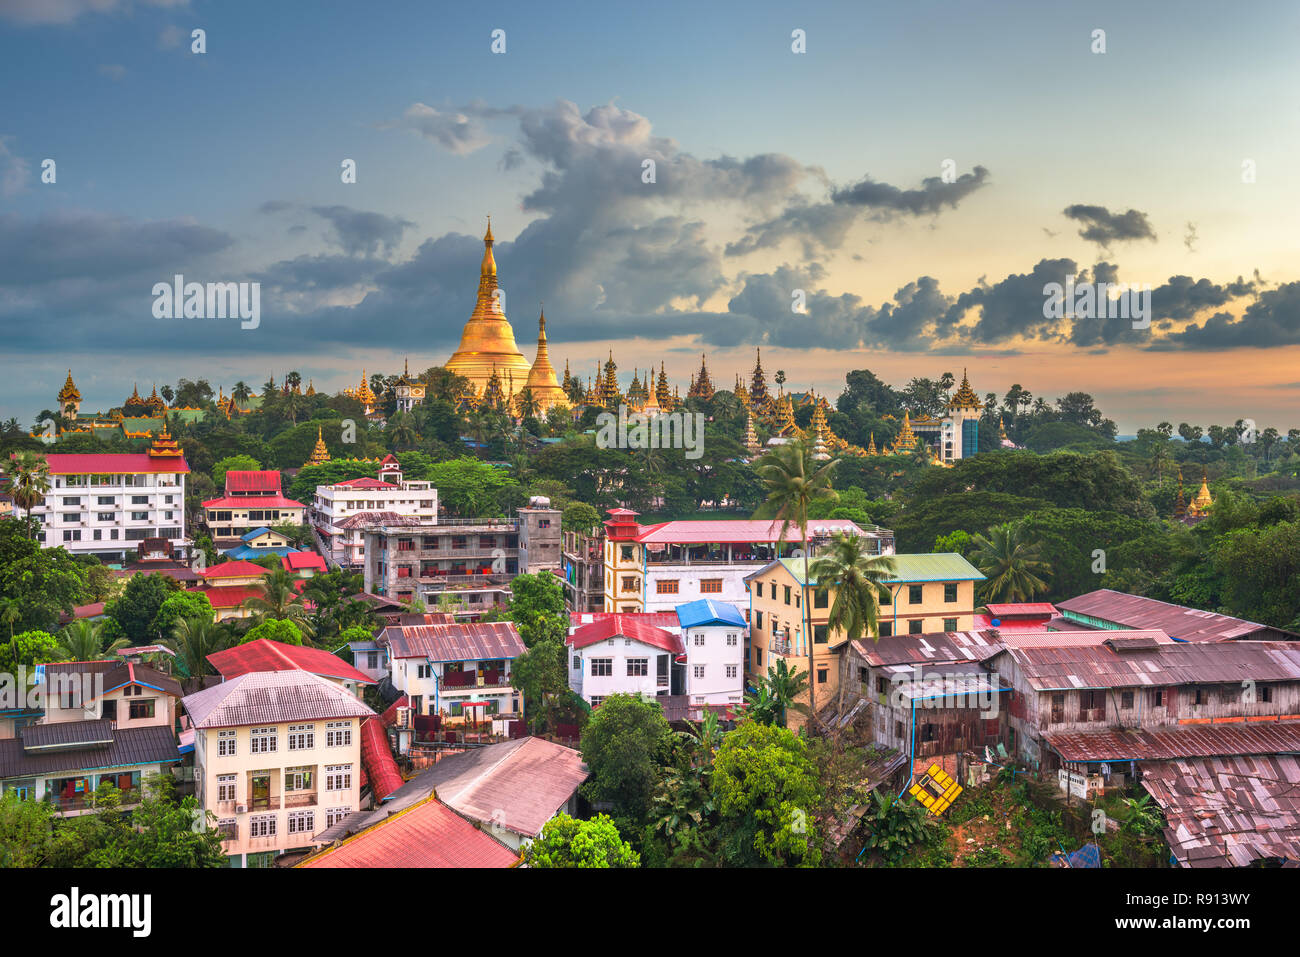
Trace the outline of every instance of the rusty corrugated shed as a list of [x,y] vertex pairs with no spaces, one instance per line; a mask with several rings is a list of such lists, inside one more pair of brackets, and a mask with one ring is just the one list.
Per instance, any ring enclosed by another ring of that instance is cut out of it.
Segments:
[[877,641],[865,639],[851,643],[854,651],[871,665],[918,664],[985,660],[1003,649],[996,631],[984,632],[970,631],[921,634],[900,634],[882,637]]
[[398,625],[386,627],[381,637],[387,641],[392,658],[426,658],[434,662],[509,659],[518,658],[526,649],[512,622],[466,622],[450,624]]
[[1178,726],[1157,730],[1114,729],[1086,732],[1045,733],[1042,740],[1068,762],[1088,763],[1267,754],[1300,751],[1300,723],[1267,721]]
[[1169,825],[1164,832],[1173,856],[1183,867],[1243,867],[1265,861],[1300,861],[1300,762],[1295,755],[1278,755],[1196,759],[1142,764],[1142,785],[1163,808]]
[[1107,589],[1099,589],[1056,604],[1062,613],[1072,613],[1130,628],[1154,628],[1164,631],[1178,641],[1197,642],[1215,642],[1256,639],[1300,638],[1296,633],[1233,617]]
[[1248,679],[1256,681],[1300,681],[1300,645],[1288,642],[1179,643],[1124,651],[1120,642],[1090,646],[1055,647],[1008,647],[1007,652],[1030,686],[1039,691],[1240,682]]

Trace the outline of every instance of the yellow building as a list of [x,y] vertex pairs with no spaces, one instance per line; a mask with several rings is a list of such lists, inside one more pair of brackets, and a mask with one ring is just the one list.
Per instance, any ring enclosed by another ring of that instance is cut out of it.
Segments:
[[[819,708],[829,701],[839,690],[842,654],[847,643],[843,631],[830,632],[828,621],[835,597],[834,587],[819,595],[815,580],[807,580],[805,558],[788,558],[774,561],[746,578],[750,596],[750,638],[746,663],[747,679],[751,682],[766,674],[778,659],[784,659],[791,671],[808,671],[808,653],[803,612],[803,586],[807,585],[809,629],[812,633],[814,680]],[[892,598],[879,609],[878,630],[880,636],[970,630],[974,627],[975,583],[986,577],[957,553],[891,555],[895,570],[887,584]]]

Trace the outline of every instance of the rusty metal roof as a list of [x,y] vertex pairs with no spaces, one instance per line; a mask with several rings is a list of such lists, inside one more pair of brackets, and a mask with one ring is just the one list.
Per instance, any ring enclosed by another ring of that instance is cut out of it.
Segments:
[[998,630],[999,641],[1007,647],[1073,647],[1102,645],[1109,641],[1141,644],[1126,644],[1126,647],[1153,647],[1157,644],[1174,644],[1173,639],[1161,631],[1152,629],[1116,630],[1073,630],[1056,631],[1044,629],[1025,629],[1012,631]]
[[1164,832],[1174,857],[1184,868],[1243,867],[1263,861],[1300,861],[1300,759],[1293,755],[1210,758],[1141,764],[1143,786],[1163,808],[1169,825]]
[[183,698],[183,705],[197,728],[229,727],[359,716],[368,717],[375,713],[353,695],[336,684],[307,671],[290,670],[270,672],[249,672]]
[[1180,643],[1123,650],[1120,642],[1090,646],[1055,647],[1008,647],[1006,652],[1032,688],[1040,691],[1215,683],[1234,683],[1249,679],[1260,681],[1300,681],[1300,645],[1288,642],[1250,642],[1186,644]]
[[1178,641],[1197,642],[1216,642],[1246,639],[1264,639],[1300,638],[1296,633],[1225,615],[1107,589],[1099,589],[1056,604],[1068,616],[1072,613],[1132,628],[1154,628],[1162,630]]
[[387,641],[392,658],[426,658],[433,662],[448,661],[514,659],[523,654],[525,647],[512,622],[450,623],[449,624],[391,625],[381,633],[381,639]]
[[1300,752],[1300,723],[1269,720],[1265,721],[1175,726],[1158,730],[1115,729],[1087,732],[1045,733],[1043,740],[1068,763],[1091,763],[1139,760],[1143,761]]
[[973,661],[983,660],[1001,651],[1002,647],[996,631],[988,632],[970,631],[966,632],[946,632],[923,634],[899,634],[881,637],[876,641],[864,639],[852,643],[853,650],[872,666]]

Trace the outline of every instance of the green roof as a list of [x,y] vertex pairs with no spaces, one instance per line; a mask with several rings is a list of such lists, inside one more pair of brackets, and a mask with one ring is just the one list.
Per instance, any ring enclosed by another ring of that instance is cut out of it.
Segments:
[[120,421],[124,431],[139,432],[153,432],[160,431],[165,425],[165,420],[160,417],[125,417]]
[[207,414],[206,410],[200,409],[187,410],[168,410],[167,414],[169,418],[173,418],[186,423],[191,423],[203,420]]
[[[899,583],[945,582],[971,580],[982,580],[986,577],[958,553],[922,553],[918,554],[899,554],[890,556],[894,565],[894,574],[886,580]],[[757,578],[777,564],[783,565],[799,585],[815,586],[818,582],[806,580],[806,558],[783,558],[746,578]]]

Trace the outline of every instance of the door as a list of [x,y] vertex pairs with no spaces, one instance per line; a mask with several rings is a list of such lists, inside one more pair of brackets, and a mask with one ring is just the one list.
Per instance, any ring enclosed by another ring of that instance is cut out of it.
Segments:
[[253,807],[268,807],[270,802],[270,774],[261,774],[251,776],[251,801]]

